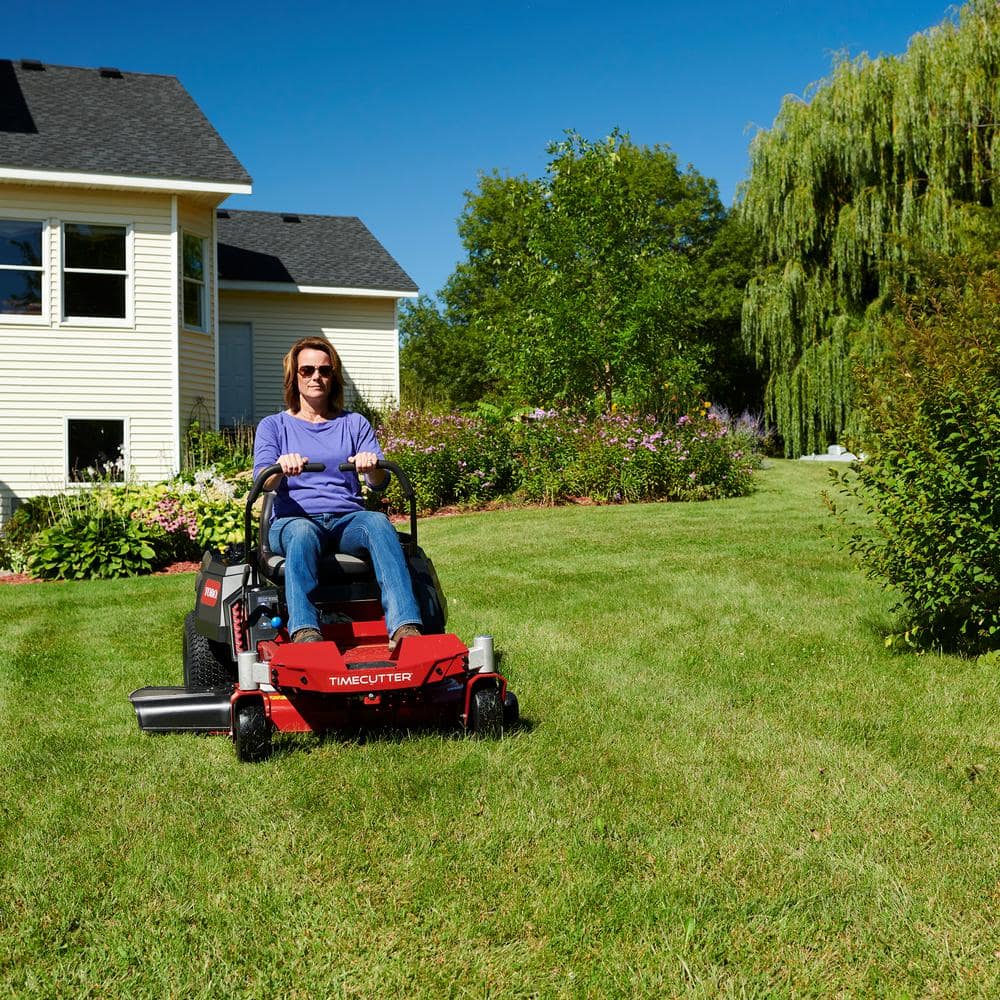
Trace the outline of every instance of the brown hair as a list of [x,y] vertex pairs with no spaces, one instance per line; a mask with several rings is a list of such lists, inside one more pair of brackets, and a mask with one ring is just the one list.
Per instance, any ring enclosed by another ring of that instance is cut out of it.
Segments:
[[297,382],[298,357],[300,352],[307,349],[321,351],[327,354],[334,371],[330,383],[328,398],[328,406],[331,414],[343,410],[344,395],[341,359],[332,344],[326,338],[319,336],[307,336],[294,343],[283,359],[284,379],[284,400],[289,411],[296,414],[301,406],[300,396]]

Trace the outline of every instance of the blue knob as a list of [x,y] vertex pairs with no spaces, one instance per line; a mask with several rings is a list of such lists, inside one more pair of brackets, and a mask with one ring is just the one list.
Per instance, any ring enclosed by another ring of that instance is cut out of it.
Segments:
[[279,616],[275,616],[269,619],[272,628],[277,629],[282,625],[282,620]]

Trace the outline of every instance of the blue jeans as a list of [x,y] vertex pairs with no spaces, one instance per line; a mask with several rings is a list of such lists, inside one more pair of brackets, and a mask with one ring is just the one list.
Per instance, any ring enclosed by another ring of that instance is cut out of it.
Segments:
[[275,520],[270,527],[269,540],[272,550],[285,556],[284,582],[289,634],[308,627],[319,628],[319,614],[310,597],[318,584],[318,563],[323,552],[336,551],[355,556],[370,558],[381,593],[382,603],[389,637],[404,624],[423,625],[415,597],[407,563],[396,532],[384,514],[367,510],[343,514],[320,514],[309,517],[291,517]]

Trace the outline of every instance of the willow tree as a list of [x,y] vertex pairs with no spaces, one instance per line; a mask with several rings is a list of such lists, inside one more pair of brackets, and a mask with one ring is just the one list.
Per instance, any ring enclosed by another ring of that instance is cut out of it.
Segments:
[[743,335],[759,366],[768,373],[766,404],[790,455],[823,448],[837,437],[851,421],[853,358],[877,351],[877,317],[893,307],[893,299],[917,254],[955,252],[974,230],[969,219],[1000,205],[1000,7],[995,0],[972,0],[951,19],[913,38],[903,56],[844,60],[803,100],[787,96],[772,128],[759,133],[751,143],[751,173],[740,194],[739,213],[755,232],[762,256],[756,276],[747,286],[743,309]]

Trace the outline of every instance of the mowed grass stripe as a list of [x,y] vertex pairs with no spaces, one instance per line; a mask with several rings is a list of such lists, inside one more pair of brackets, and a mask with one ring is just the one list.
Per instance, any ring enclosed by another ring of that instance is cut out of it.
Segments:
[[191,577],[3,588],[13,650],[0,674],[4,851],[0,863],[0,989],[11,995],[90,996],[672,996],[989,995],[997,993],[996,727],[997,679],[987,665],[945,657],[893,655],[880,642],[891,602],[851,566],[818,500],[827,473],[814,465],[778,462],[762,473],[760,491],[744,501],[519,511],[430,519],[421,528],[451,601],[450,626],[462,636],[493,632],[527,724],[501,743],[469,743],[432,732],[355,740],[284,738],[276,758],[257,768],[238,764],[226,740],[141,735],[126,694],[142,684],[178,682],[181,622],[193,599]]

